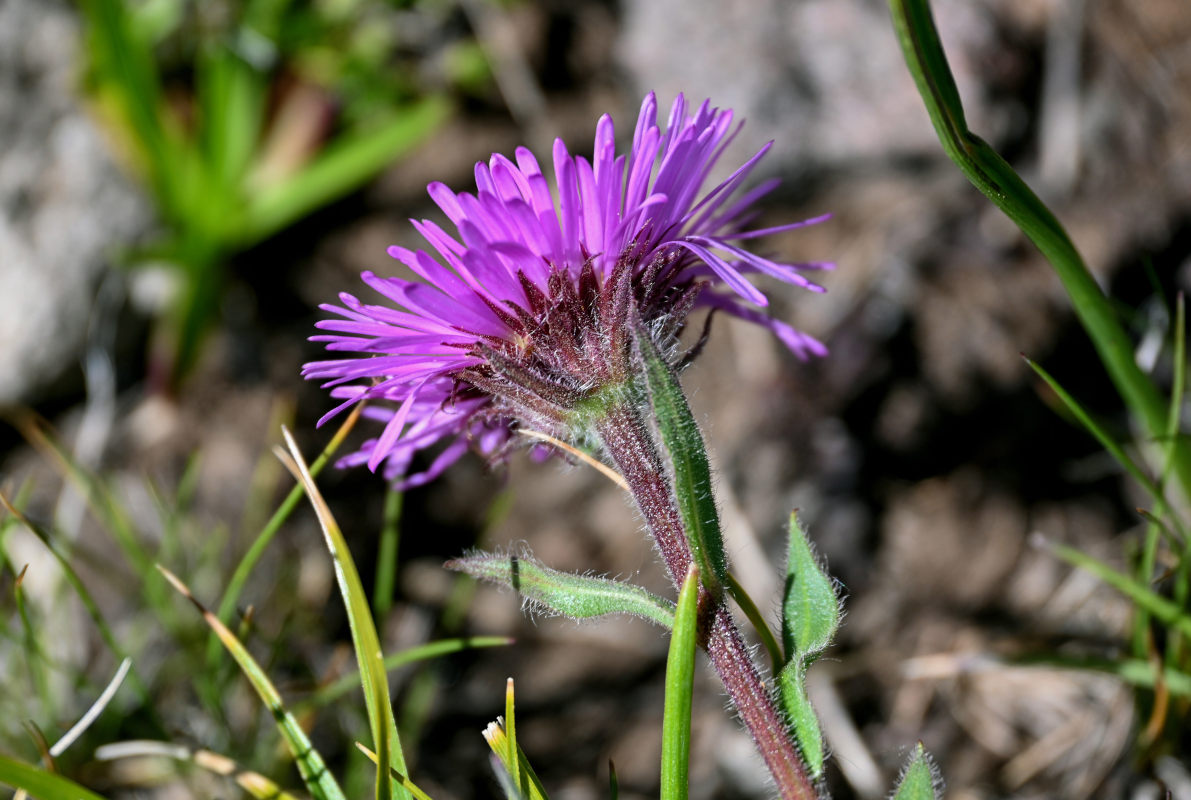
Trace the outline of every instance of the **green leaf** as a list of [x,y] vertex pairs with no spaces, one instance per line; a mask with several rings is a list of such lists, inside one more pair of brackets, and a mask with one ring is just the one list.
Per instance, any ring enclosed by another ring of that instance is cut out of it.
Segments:
[[1113,675],[1133,686],[1150,689],[1154,688],[1161,683],[1171,695],[1191,699],[1191,675],[1170,667],[1163,668],[1151,661],[1137,658],[1125,659],[1112,659],[1084,656],[1069,656],[1052,653],[1039,653],[1014,658],[1012,663],[1026,665],[1101,672]]
[[1158,484],[1142,471],[1140,467],[1128,455],[1124,450],[1048,372],[1038,364],[1024,355],[1024,360],[1055,393],[1075,418],[1118,462],[1155,500],[1162,501],[1162,492]]
[[383,513],[381,534],[378,546],[376,570],[373,597],[373,607],[377,617],[383,619],[391,610],[395,583],[395,577],[400,537],[400,521],[403,497],[403,492],[390,490],[386,494]]
[[[334,565],[337,582],[345,604],[362,681],[378,762],[403,775],[407,772],[393,714],[383,654],[368,599],[346,542],[339,527],[316,485],[290,432],[283,427],[283,433],[292,462],[287,465],[302,485],[315,511]],[[387,800],[391,797],[408,800],[408,789],[393,780],[388,768],[377,768],[376,800]]]
[[[226,624],[230,622],[240,597],[258,562],[276,534],[305,495],[305,488],[300,481],[290,492],[257,535],[237,566],[219,603],[217,617]],[[361,416],[365,404],[359,402],[344,421],[318,457],[309,467],[310,476],[316,477],[334,455]],[[206,658],[209,670],[218,663],[219,643],[213,635],[208,643]]]
[[942,794],[936,790],[936,775],[929,757],[920,741],[916,746],[899,780],[897,788],[893,796],[893,800],[938,800]]
[[195,598],[186,585],[176,576],[159,564],[157,568],[174,587],[195,606],[252,685],[276,722],[280,733],[295,760],[303,780],[315,800],[345,800],[345,796],[301,726],[290,711],[286,709],[279,693],[264,671],[238,638]]
[[241,233],[243,244],[251,244],[267,237],[320,207],[358,188],[398,157],[422,141],[441,125],[449,113],[449,104],[441,97],[430,97],[400,111],[389,121],[375,129],[355,134],[332,145],[324,154],[293,176],[260,190],[250,199]]
[[782,634],[788,662],[805,662],[826,648],[838,627],[840,619],[840,606],[833,581],[820,567],[808,538],[802,529],[794,511],[789,520],[788,559],[782,609]]
[[[1072,301],[1075,310],[1120,395],[1151,436],[1157,438],[1163,435],[1167,419],[1166,407],[1156,387],[1136,363],[1131,342],[1112,305],[1093,278],[1060,222],[1015,172],[988,144],[968,129],[959,96],[936,30],[927,0],[889,0],[891,14],[906,63],[918,87],[944,150],[973,184],[1007,215],[1034,243],[1051,264]],[[1185,492],[1191,496],[1191,449],[1181,444],[1176,447],[1176,471]]]
[[673,624],[674,604],[637,586],[605,578],[567,573],[548,568],[526,555],[520,556],[478,552],[446,563],[446,568],[462,572],[475,578],[510,587],[521,595],[531,610],[578,619],[591,619],[618,613],[634,615],[668,628]]
[[689,769],[694,673],[698,634],[698,614],[699,584],[697,567],[692,563],[680,591],[667,661],[663,720],[660,792],[661,800],[687,800],[689,787]]
[[[0,505],[16,520],[37,537],[50,552],[60,567],[67,582],[76,593],[95,625],[103,642],[116,657],[122,661],[129,657],[117,641],[113,632],[103,615],[96,601],[74,568],[69,557],[59,546],[49,532],[25,516],[4,494],[0,491]],[[132,683],[140,698],[147,703],[147,689],[134,669],[132,679]]]
[[795,736],[801,754],[812,777],[817,780],[823,775],[825,752],[821,730],[817,716],[807,696],[805,688],[805,666],[798,659],[786,664],[779,675],[779,692],[781,703]]
[[1039,537],[1035,539],[1063,560],[1090,573],[1129,598],[1163,624],[1186,635],[1191,635],[1191,619],[1180,606],[1152,591],[1148,587],[1131,576],[1118,571],[1089,555],[1069,546],[1048,541]]
[[674,477],[676,497],[693,560],[699,566],[704,583],[713,595],[718,597],[722,587],[728,583],[727,564],[711,480],[710,470],[703,439],[675,374],[653,344],[648,331],[638,330],[636,341],[645,365],[650,398],[661,438],[670,456]]
[[92,792],[66,778],[0,755],[0,783],[22,790],[39,800],[105,800],[102,796]]
[[[508,645],[514,643],[512,638],[500,636],[477,636],[441,640],[410,648],[386,657],[384,663],[386,671],[390,672],[408,664],[433,658],[451,653],[474,649]],[[360,687],[361,683],[360,673],[356,671],[342,676],[329,685],[319,689],[308,698],[295,706],[299,710],[311,707],[323,706]]]
[[200,132],[207,169],[228,203],[221,209],[213,209],[210,213],[231,215],[227,223],[239,224],[239,204],[242,200],[241,188],[260,138],[266,88],[264,76],[226,45],[212,44],[200,50],[196,63],[197,94],[202,114]]

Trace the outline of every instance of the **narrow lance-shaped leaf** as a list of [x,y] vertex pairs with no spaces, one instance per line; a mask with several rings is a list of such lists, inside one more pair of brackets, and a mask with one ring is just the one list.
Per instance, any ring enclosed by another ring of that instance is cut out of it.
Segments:
[[779,691],[781,702],[795,736],[801,754],[811,775],[817,780],[823,775],[825,752],[821,730],[817,716],[808,698],[805,687],[805,664],[798,658],[784,666],[779,676]]
[[660,791],[661,800],[687,800],[689,789],[689,768],[691,737],[691,722],[695,657],[698,635],[698,602],[699,590],[698,569],[693,563],[681,587],[667,661],[663,722]]
[[655,347],[647,331],[641,330],[636,337],[637,346],[644,363],[651,402],[660,435],[671,460],[680,515],[694,561],[699,566],[704,584],[716,596],[728,582],[726,557],[711,483],[710,468],[703,439],[677,378]]
[[806,535],[799,524],[796,512],[791,514],[789,525],[788,560],[782,610],[782,636],[788,662],[804,661],[822,651],[830,642],[839,624],[840,608],[833,580],[821,569]]
[[929,757],[920,741],[916,746],[899,780],[898,785],[893,796],[893,800],[938,800],[940,794],[937,790],[937,778]]
[[[407,771],[396,727],[379,637],[370,609],[369,602],[347,544],[339,527],[315,483],[290,432],[283,427],[283,434],[290,454],[286,464],[305,488],[307,496],[315,510],[332,560],[337,581],[346,609],[362,683],[377,756],[380,764],[389,766],[393,771],[405,775]],[[376,800],[386,800],[390,797],[407,800],[410,792],[399,782],[393,781],[389,769],[382,767],[377,770]]]
[[609,579],[562,572],[545,567],[531,557],[479,552],[447,562],[446,568],[466,573],[473,577],[509,587],[518,592],[531,609],[576,619],[591,619],[618,613],[634,615],[668,628],[674,623],[674,604],[637,586]]

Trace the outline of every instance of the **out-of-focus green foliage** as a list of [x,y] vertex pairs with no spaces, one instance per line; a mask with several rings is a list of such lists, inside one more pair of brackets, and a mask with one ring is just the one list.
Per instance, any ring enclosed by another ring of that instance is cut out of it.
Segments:
[[[172,304],[164,313],[153,370],[157,376],[175,383],[194,362],[202,337],[216,316],[226,260],[359,187],[434,131],[448,113],[445,80],[431,89],[424,65],[441,45],[435,41],[436,17],[417,3],[395,4],[374,0],[250,0],[218,2],[183,0],[78,0],[85,21],[86,93],[123,162],[144,182],[157,208],[161,226],[157,239],[128,258],[131,265],[165,265],[177,279]],[[458,70],[463,91],[473,91],[485,72],[474,63]]]

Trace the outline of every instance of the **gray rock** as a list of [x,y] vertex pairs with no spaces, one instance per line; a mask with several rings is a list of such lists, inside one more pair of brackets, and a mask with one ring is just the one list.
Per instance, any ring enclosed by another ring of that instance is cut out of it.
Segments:
[[[802,169],[838,165],[849,161],[938,153],[937,140],[900,54],[885,4],[874,0],[807,0],[792,3],[781,0],[629,0],[624,5],[618,55],[632,82],[641,92],[656,91],[663,104],[680,91],[699,101],[708,96],[717,105],[731,107],[749,121],[741,146],[755,147],[769,138],[776,139],[771,164]],[[983,131],[1004,121],[990,119],[968,54],[982,51],[994,37],[991,18],[978,3],[939,2],[934,9],[972,125]]]
[[41,388],[77,364],[83,347],[99,281],[119,248],[132,243],[150,222],[150,207],[114,165],[100,133],[79,103],[77,88],[80,23],[70,5],[56,0],[6,0],[0,4],[0,343],[0,404],[27,401]]

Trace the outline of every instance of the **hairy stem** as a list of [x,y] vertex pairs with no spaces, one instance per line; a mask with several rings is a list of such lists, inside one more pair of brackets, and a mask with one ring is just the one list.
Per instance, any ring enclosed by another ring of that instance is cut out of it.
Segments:
[[[782,798],[786,800],[816,800],[819,795],[800,757],[792,736],[728,608],[723,600],[715,600],[703,589],[701,603],[705,617],[703,645],[733,703],[772,775]],[[687,572],[692,557],[666,468],[647,424],[631,398],[609,406],[594,421],[594,427],[612,460],[625,479],[657,544],[676,588]]]

